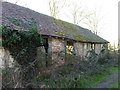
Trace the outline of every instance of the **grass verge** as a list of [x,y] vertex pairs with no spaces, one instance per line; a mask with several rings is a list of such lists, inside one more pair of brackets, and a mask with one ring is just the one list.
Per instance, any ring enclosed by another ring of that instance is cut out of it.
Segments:
[[109,89],[110,88],[118,88],[118,79],[114,84],[110,85]]
[[[117,66],[107,67],[106,66],[103,68],[106,68],[107,72],[102,72],[102,74],[99,74],[88,77],[90,78],[88,79],[87,80],[83,87],[84,88],[96,85],[102,81],[106,79],[108,79],[111,74],[118,73],[118,67]],[[83,80],[82,82],[84,82]]]
[[110,75],[118,72],[118,67],[112,67],[114,66],[110,67],[104,67],[104,66],[102,67],[106,69],[106,71],[104,71],[100,74],[95,74],[91,75],[91,73],[85,73],[81,75],[79,76],[81,77],[73,77],[75,76],[71,77],[71,75],[69,78],[69,76],[58,78],[60,79],[54,80],[47,80],[47,83],[45,80],[46,86],[48,86],[52,88],[90,88],[92,86],[96,85],[101,82],[101,81],[106,79],[109,78]]

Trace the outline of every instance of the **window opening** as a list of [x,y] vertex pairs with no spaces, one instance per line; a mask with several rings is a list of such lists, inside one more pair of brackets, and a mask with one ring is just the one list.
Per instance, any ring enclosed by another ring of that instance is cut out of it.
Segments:
[[67,41],[66,49],[66,53],[72,55],[73,55],[74,51],[74,45],[72,41]]

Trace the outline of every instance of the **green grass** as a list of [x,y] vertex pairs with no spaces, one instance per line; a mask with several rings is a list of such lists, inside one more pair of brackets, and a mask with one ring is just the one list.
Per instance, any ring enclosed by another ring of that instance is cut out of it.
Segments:
[[[99,83],[103,80],[108,79],[111,74],[119,72],[118,71],[118,67],[105,67],[103,68],[107,69],[108,72],[104,71],[104,72],[100,74],[96,74],[92,75],[89,73],[84,73],[82,76],[81,74],[79,79],[77,76],[77,81],[74,80],[75,77],[68,76],[59,78],[60,79],[53,81],[55,80],[50,81],[52,80],[47,80],[47,82],[45,82],[47,86],[50,86],[52,88],[59,88],[57,87],[64,88],[89,88],[91,86],[97,85]],[[77,85],[77,86],[74,85],[78,84]],[[115,85],[117,85],[116,83]]]
[[109,89],[110,88],[118,88],[118,79],[114,84],[110,85]]
[[83,88],[87,88],[91,86],[95,85],[101,81],[105,79],[107,79],[108,75],[104,74],[99,74],[91,76],[88,77],[87,75],[87,78],[84,77],[84,75],[80,81],[81,87]]
[[111,74],[119,72],[118,71],[118,67],[109,67],[108,69]]
[[102,66],[105,68],[106,68],[107,72],[103,72],[102,74],[91,75],[88,73],[85,75],[81,76],[80,84],[82,88],[88,88],[88,87],[96,85],[101,82],[101,81],[106,79],[109,78],[110,75],[118,72],[118,67],[106,67]]
[[[118,88],[118,85],[120,85],[119,81],[120,81],[120,80],[116,80],[118,81],[114,82],[112,85],[111,84],[109,88],[111,89]],[[120,65],[117,66],[119,67],[112,67],[110,68],[110,72],[114,73],[118,72],[119,68],[120,70]]]

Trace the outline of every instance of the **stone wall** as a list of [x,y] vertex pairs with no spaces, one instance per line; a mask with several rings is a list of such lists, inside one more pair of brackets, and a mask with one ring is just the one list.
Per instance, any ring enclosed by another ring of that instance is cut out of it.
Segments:
[[78,57],[80,55],[83,59],[85,56],[89,56],[90,55],[89,51],[91,50],[91,43],[85,43],[78,42],[74,43],[75,52]]
[[2,47],[0,47],[0,68],[9,67],[13,67],[14,63],[13,60],[14,60],[10,54],[11,53],[7,50],[6,50]]
[[[52,60],[59,63],[64,63],[65,59],[66,46],[67,42],[66,40],[52,37],[49,37],[48,40],[48,46],[49,44],[48,50],[48,54],[51,55],[51,60]],[[92,45],[94,44],[89,43],[75,42],[73,42],[75,55],[77,56],[81,56],[81,58],[85,58],[86,55],[87,57],[91,54],[90,53],[89,51],[92,50],[91,47],[91,45],[95,46],[94,47],[95,52],[98,54],[99,54],[101,50],[102,44],[96,44]],[[44,47],[43,48],[41,47],[38,49],[42,49],[43,53],[45,52]],[[39,54],[41,55],[42,54],[38,53]],[[46,54],[43,55],[44,57],[45,55]]]
[[95,53],[99,54],[101,50],[101,44],[95,44]]
[[91,43],[87,43],[87,51],[86,56],[89,57],[90,55],[90,51],[92,50],[91,47]]
[[87,51],[90,51],[91,49],[91,43],[87,43]]
[[83,51],[84,54],[83,54],[85,57],[90,49],[88,47],[89,44],[88,43],[84,43],[84,48],[83,46],[84,51],[83,49],[84,53]]
[[84,54],[83,53],[83,43],[77,42],[75,42],[74,45],[74,49],[77,56],[81,56],[81,58]]
[[[89,51],[92,50],[91,47],[91,43],[85,43],[75,42],[74,45],[76,55],[79,56],[80,55],[82,57],[89,56]],[[97,54],[99,54],[101,50],[103,45],[101,44],[94,44],[95,48],[94,46],[94,49]]]
[[0,80],[2,80],[2,87],[5,88],[22,88],[23,87],[22,84],[22,78],[21,69],[18,67],[14,67],[18,64],[17,63],[12,57],[13,56],[11,56],[9,51],[4,49],[3,47],[0,47],[0,68],[3,72],[2,73],[2,77],[1,75]]
[[48,52],[51,54],[52,58],[51,56],[52,60],[54,60],[58,63],[63,64],[65,59],[65,44],[66,44],[65,40],[51,37],[51,38],[48,39],[49,47]]

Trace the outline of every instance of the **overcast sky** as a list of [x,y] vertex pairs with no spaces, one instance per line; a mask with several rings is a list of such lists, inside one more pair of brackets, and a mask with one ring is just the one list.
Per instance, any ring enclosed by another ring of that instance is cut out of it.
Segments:
[[[102,27],[99,34],[98,35],[109,41],[113,46],[115,41],[116,45],[118,41],[118,1],[120,1],[120,0],[70,0],[71,2],[74,1],[78,2],[78,6],[80,4],[82,7],[87,8],[92,11],[92,10],[96,9],[99,16],[102,17],[102,21],[101,25]],[[17,4],[22,6],[27,7],[31,9],[47,15],[50,15],[49,8],[49,3],[48,5],[49,0],[6,0],[6,1],[14,3],[17,1],[19,2]],[[61,19],[65,21],[73,23],[72,22],[72,20],[66,16],[68,15],[64,11],[60,13],[59,19]],[[59,0],[57,1],[63,2],[63,0]],[[88,28],[87,27],[83,25],[84,28]]]

